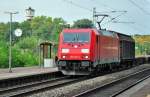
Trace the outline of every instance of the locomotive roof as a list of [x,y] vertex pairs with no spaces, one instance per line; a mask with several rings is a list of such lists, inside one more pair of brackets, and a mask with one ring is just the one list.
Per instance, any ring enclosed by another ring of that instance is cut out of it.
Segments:
[[105,30],[99,30],[95,28],[75,28],[77,29],[74,28],[72,29],[64,29],[63,32],[69,32],[67,33],[71,32],[69,33],[74,32],[80,32],[78,33],[83,32],[89,32],[93,31],[95,34],[100,35],[112,37],[117,37],[117,34],[111,31],[107,30],[103,29]]
[[107,36],[114,37],[119,37],[120,41],[121,40],[131,41],[134,42],[134,39],[129,35],[124,34],[114,31],[104,29],[100,30],[98,30],[95,28],[72,28],[70,29],[64,29],[63,32],[69,32],[67,33],[71,32],[69,33],[74,32],[80,32],[78,33],[83,32],[89,32],[93,31],[96,33],[94,34]]
[[120,40],[131,41],[131,42],[135,42],[133,38],[129,35],[128,35],[121,33],[113,31],[113,32],[117,33],[118,36]]
[[74,28],[72,29],[64,29],[63,32],[89,32],[95,29],[91,28]]

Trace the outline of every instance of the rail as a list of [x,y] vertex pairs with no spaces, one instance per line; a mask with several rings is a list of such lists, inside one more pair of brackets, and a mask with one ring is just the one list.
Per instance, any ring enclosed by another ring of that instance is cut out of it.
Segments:
[[111,82],[105,84],[101,86],[95,87],[97,88],[90,89],[88,90],[73,96],[74,97],[99,97],[99,96],[102,97],[114,97],[120,93],[121,93],[127,89],[128,89],[133,86],[146,79],[150,77],[150,69],[147,69],[140,71],[129,75],[125,77],[120,78]]

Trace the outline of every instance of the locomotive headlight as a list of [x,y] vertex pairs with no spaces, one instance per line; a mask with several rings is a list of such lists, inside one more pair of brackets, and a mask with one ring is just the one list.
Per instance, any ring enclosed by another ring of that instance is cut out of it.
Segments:
[[62,53],[69,53],[69,49],[62,49]]
[[67,56],[63,56],[61,57],[65,59],[66,57]]
[[83,55],[84,60],[85,59],[88,59],[90,57],[87,55]]
[[84,53],[89,53],[89,49],[81,49],[81,52]]
[[86,60],[88,57],[89,56],[85,56]]

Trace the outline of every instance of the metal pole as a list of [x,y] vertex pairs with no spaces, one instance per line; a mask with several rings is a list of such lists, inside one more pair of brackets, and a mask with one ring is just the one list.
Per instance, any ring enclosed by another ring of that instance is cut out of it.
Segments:
[[10,26],[9,39],[9,73],[13,72],[12,71],[12,16],[13,14],[17,14],[19,12],[5,12],[5,13],[10,15]]
[[10,13],[10,35],[9,39],[10,37],[9,42],[9,72],[11,73],[12,72],[11,67],[12,69],[12,47],[11,49],[12,41],[12,13]]
[[96,12],[96,8],[94,6],[93,11],[93,24],[96,28],[96,21],[95,16]]
[[42,67],[41,64],[41,47],[40,42],[38,47],[39,49],[39,67],[41,68]]

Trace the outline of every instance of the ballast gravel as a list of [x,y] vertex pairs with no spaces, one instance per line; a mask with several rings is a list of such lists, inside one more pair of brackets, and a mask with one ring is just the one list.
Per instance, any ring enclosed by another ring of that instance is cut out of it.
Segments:
[[102,85],[118,78],[120,78],[130,74],[141,70],[144,69],[150,68],[150,64],[144,64],[139,66],[126,70],[122,71],[109,74],[108,74],[94,78],[79,82],[73,84],[58,88],[52,90],[48,90],[44,92],[35,94],[34,94],[27,97],[71,97],[76,94],[80,93],[89,89]]

